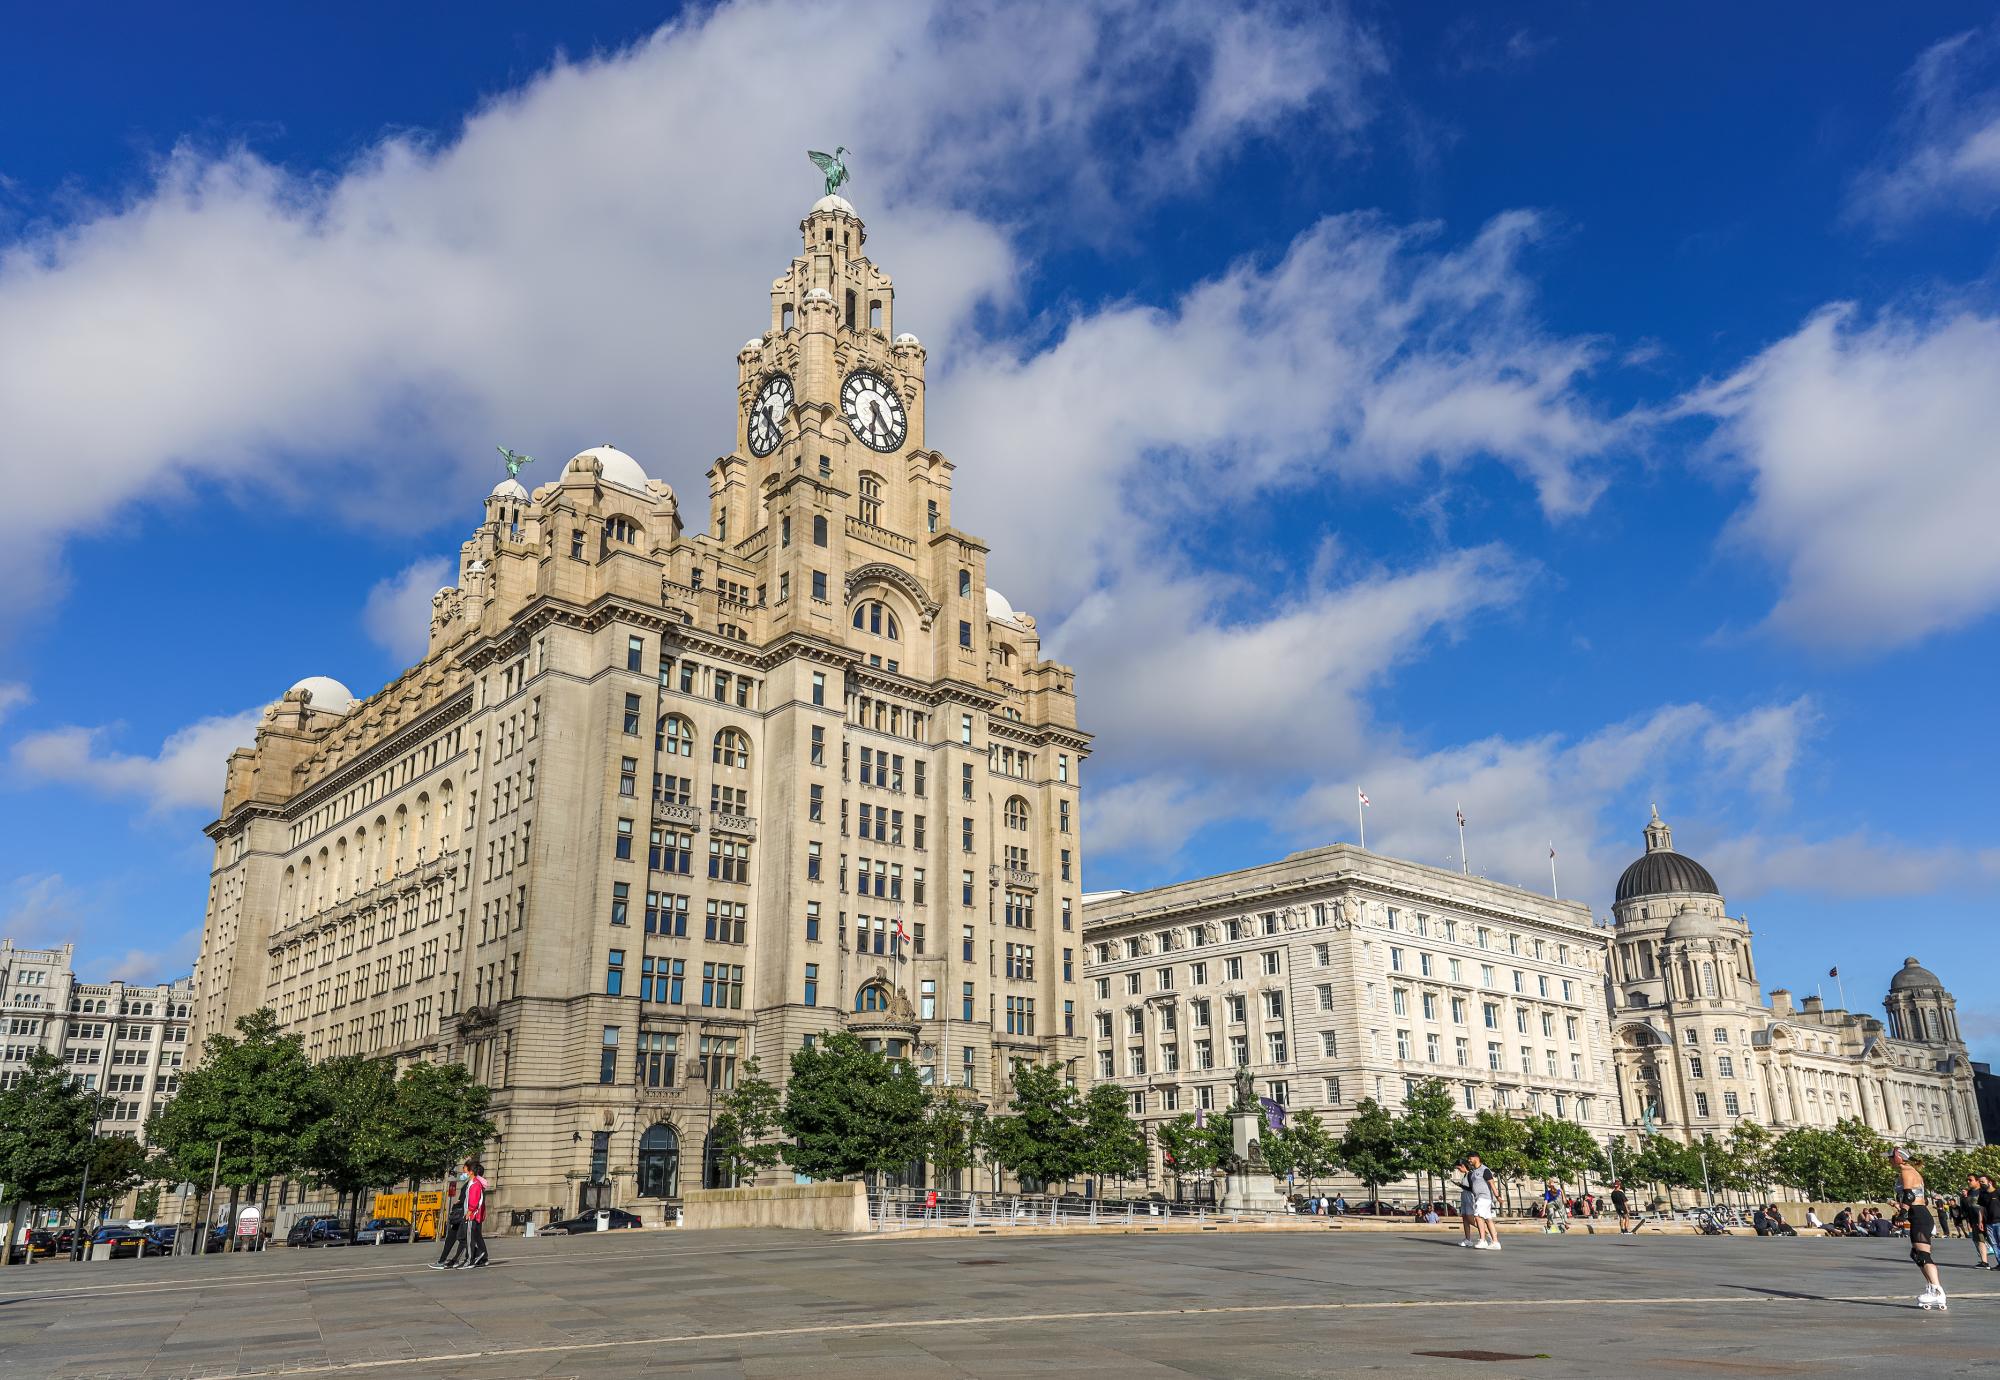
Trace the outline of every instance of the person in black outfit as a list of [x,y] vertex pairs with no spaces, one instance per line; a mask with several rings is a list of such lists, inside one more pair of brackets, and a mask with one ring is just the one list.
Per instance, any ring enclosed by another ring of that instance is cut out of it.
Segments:
[[430,1267],[436,1269],[454,1268],[463,1260],[467,1247],[467,1233],[463,1191],[455,1178],[447,1182],[446,1191],[448,1203],[443,1241],[438,1260]]

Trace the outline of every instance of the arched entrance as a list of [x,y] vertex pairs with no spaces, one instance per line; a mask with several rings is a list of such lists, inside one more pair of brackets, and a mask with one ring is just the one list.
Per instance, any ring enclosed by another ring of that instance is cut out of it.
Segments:
[[665,1199],[678,1196],[679,1157],[678,1136],[674,1128],[665,1123],[656,1123],[643,1133],[639,1143],[637,1163],[637,1192],[639,1197]]

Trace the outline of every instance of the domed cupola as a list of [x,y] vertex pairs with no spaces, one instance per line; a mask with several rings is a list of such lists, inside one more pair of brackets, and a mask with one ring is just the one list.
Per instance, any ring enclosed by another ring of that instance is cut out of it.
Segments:
[[1957,1045],[1963,1042],[1956,1016],[1955,1000],[1936,975],[1920,964],[1916,957],[1908,957],[1891,979],[1884,1005],[1891,1038],[1930,1044]]
[[1719,888],[1709,871],[1695,860],[1674,850],[1670,827],[1661,820],[1655,807],[1645,832],[1646,852],[1627,867],[1617,882],[1615,901],[1621,903],[1649,896],[1692,894],[1720,897]]

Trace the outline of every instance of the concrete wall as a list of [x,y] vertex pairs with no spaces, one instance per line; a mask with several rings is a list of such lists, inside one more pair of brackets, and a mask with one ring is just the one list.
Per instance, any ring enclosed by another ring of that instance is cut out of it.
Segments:
[[684,1226],[689,1229],[771,1227],[808,1230],[858,1232],[869,1229],[865,1185],[858,1181],[820,1184],[687,1191],[684,1201]]

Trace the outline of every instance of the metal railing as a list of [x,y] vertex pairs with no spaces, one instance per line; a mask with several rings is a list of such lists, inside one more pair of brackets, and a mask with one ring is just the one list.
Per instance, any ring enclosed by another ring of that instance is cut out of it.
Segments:
[[[937,1193],[934,1200],[927,1191],[906,1189],[869,1190],[868,1198],[871,1229],[879,1232],[944,1228],[1006,1229],[1011,1228],[1161,1227],[1170,1223],[1180,1225],[1261,1224],[1314,1222],[1312,1215],[1256,1209],[1221,1208],[1212,1203],[1169,1202],[1155,1199],[1101,1200],[1067,1196],[985,1193]],[[1339,1219],[1328,1217],[1317,1221],[1330,1225]]]

